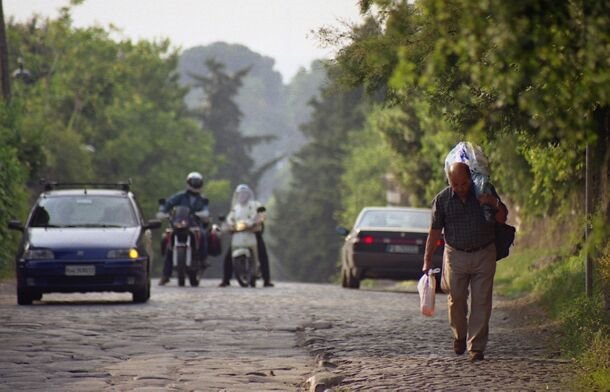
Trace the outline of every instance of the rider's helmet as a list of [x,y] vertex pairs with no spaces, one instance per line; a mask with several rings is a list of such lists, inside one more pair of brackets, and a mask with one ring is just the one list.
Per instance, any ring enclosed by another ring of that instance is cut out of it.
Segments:
[[204,181],[203,180],[203,176],[198,172],[192,172],[187,175],[186,181],[188,190],[195,193],[200,193],[203,186]]
[[236,187],[233,198],[233,205],[239,204],[246,205],[250,200],[254,200],[254,195],[252,190],[245,184],[241,184]]

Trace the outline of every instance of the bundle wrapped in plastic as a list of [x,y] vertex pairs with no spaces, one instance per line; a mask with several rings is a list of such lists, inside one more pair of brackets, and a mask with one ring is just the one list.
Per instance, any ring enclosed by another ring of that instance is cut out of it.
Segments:
[[[474,187],[476,198],[483,194],[492,194],[492,185],[490,182],[490,173],[489,164],[487,158],[480,147],[470,142],[459,142],[449,153],[445,160],[445,171],[447,175],[450,167],[453,163],[460,162],[465,163],[469,167]],[[485,205],[483,207],[486,219],[492,222],[494,215],[494,211],[492,207]]]

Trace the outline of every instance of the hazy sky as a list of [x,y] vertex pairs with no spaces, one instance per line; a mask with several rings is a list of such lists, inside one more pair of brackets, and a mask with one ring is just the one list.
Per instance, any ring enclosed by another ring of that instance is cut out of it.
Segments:
[[[282,73],[285,82],[295,74],[299,67],[309,67],[312,60],[332,56],[332,49],[322,48],[311,31],[323,26],[340,26],[344,22],[355,22],[359,20],[357,0],[87,0],[73,11],[74,23],[77,27],[95,25],[106,27],[111,23],[122,30],[124,36],[133,39],[150,39],[169,38],[174,45],[183,49],[199,45],[205,45],[218,41],[242,44],[263,55],[276,59],[276,69]],[[36,13],[46,16],[57,17],[59,7],[69,4],[69,0],[3,0],[5,18],[14,17],[21,22]]]

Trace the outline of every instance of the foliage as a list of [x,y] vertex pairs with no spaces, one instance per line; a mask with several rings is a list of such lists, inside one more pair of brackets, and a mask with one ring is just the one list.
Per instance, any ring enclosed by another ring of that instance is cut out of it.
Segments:
[[342,202],[342,210],[338,222],[345,227],[351,227],[362,208],[366,206],[385,206],[388,181],[385,175],[391,166],[391,155],[388,147],[375,127],[375,120],[370,119],[363,131],[350,133],[347,148],[348,152],[343,162],[344,167],[341,177],[341,187],[340,198]]
[[289,190],[275,194],[274,218],[269,226],[273,239],[270,245],[273,254],[278,258],[287,279],[303,281],[329,281],[335,273],[335,262],[341,241],[335,232],[341,200],[336,190],[343,172],[343,160],[346,155],[345,140],[351,132],[361,128],[363,121],[362,113],[359,108],[362,98],[362,89],[344,92],[328,86],[319,100],[315,100],[311,103],[313,110],[312,119],[301,129],[309,141],[294,157],[291,162],[293,181]]
[[560,322],[561,350],[565,355],[576,357],[578,369],[573,385],[574,390],[606,390],[609,384],[607,376],[609,367],[608,346],[610,334],[610,316],[603,305],[604,286],[607,290],[608,259],[610,259],[610,246],[606,250],[596,262],[593,297],[587,297],[584,292],[584,255],[570,256],[563,251],[553,254],[551,249],[545,250],[520,250],[499,263],[494,285],[499,293],[518,297],[526,295],[533,296],[536,300],[535,305],[550,310],[550,316]]
[[[373,0],[360,2],[366,19],[346,34],[350,42],[340,48],[337,57],[339,80],[351,86],[366,85],[371,92],[383,95],[388,106],[402,110],[409,121],[387,135],[408,129],[415,142],[425,147],[425,136],[433,141],[432,148],[411,154],[404,153],[412,142],[409,137],[395,138],[393,145],[405,170],[425,171],[425,165],[407,165],[407,161],[439,163],[448,150],[442,141],[467,139],[481,144],[499,168],[498,175],[493,179],[500,191],[507,190],[509,199],[519,202],[523,211],[540,214],[570,210],[573,193],[583,188],[583,159],[586,142],[594,146],[593,170],[603,177],[608,163],[608,116],[608,81],[610,74],[603,60],[609,48],[609,3],[600,1],[554,3],[523,1],[497,4],[493,2],[425,0],[417,2]],[[438,181],[428,181],[416,203],[440,190]],[[515,179],[528,181],[537,192],[524,197]],[[422,176],[401,179],[404,189],[417,189],[416,179]],[[608,186],[595,190],[598,203]],[[607,200],[598,207],[608,211]],[[435,137],[447,131],[446,137]]]
[[610,347],[610,338],[607,334],[605,335],[599,331],[593,335],[593,339],[587,344],[587,349],[578,360],[579,370],[573,384],[573,390],[592,391],[605,391],[610,390],[610,350],[607,349]]
[[25,165],[30,184],[34,184],[39,177],[63,181],[112,181],[133,179],[134,187],[147,214],[156,210],[156,199],[170,194],[183,187],[186,173],[197,170],[212,176],[217,168],[212,156],[213,137],[209,132],[200,130],[194,122],[189,120],[183,100],[187,90],[179,86],[175,72],[177,57],[167,41],[155,42],[113,41],[106,30],[96,27],[81,29],[72,27],[69,8],[65,8],[58,19],[41,20],[34,18],[25,23],[10,23],[8,27],[12,68],[16,68],[17,58],[21,57],[32,76],[31,83],[17,80],[15,84],[15,100],[21,105],[23,113],[17,126],[18,139],[16,146],[21,160]]
[[[14,107],[2,102],[0,105],[0,182],[2,186],[0,189],[0,222],[6,222],[11,219],[15,219],[22,215],[25,209],[25,196],[22,186],[25,172],[20,164],[18,160],[18,151],[13,147],[15,143],[15,130],[18,114]],[[14,236],[9,231],[5,223],[0,226],[0,241],[3,245],[0,251],[0,272],[7,267],[13,258],[16,242]]]

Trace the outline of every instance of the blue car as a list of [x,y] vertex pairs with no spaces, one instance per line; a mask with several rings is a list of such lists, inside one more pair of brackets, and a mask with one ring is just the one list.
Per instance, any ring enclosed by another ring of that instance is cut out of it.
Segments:
[[135,198],[127,184],[68,184],[46,183],[44,192],[40,195],[29,214],[25,225],[15,220],[9,221],[9,228],[21,231],[23,235],[16,258],[17,300],[19,305],[28,305],[37,300],[41,300],[44,293],[59,292],[67,293],[78,292],[132,292],[133,302],[142,303],[148,301],[150,294],[150,272],[152,261],[151,230],[160,227],[160,221],[156,220],[145,222]]

